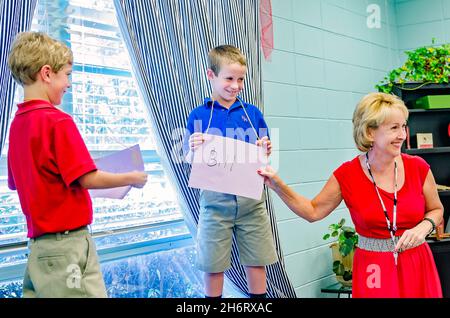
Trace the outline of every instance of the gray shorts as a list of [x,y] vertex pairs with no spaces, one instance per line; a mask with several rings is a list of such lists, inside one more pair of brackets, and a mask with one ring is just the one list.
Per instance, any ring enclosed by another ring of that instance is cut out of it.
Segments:
[[241,264],[245,266],[264,266],[274,263],[278,260],[272,234],[269,217],[265,204],[265,196],[260,200],[255,200],[239,196],[204,190],[200,194],[200,216],[197,235],[197,268],[203,272],[212,273],[223,272],[231,267],[231,251],[233,232],[236,239]]
[[62,233],[46,234],[39,237],[29,240],[29,248],[30,252],[29,256],[23,284],[23,297],[28,298],[34,297],[45,298],[94,297],[102,298],[107,297],[106,290],[97,255],[95,244],[86,226],[81,228],[73,231],[67,231]]

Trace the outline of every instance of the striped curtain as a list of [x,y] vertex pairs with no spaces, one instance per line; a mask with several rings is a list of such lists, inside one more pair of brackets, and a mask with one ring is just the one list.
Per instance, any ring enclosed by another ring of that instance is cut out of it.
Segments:
[[[207,61],[207,54],[210,49],[221,44],[230,44],[239,47],[248,59],[248,71],[242,96],[246,101],[262,107],[262,97],[261,62],[258,8],[259,0],[138,0],[134,1],[114,0],[120,27],[132,61],[134,73],[140,88],[141,96],[148,108],[158,148],[165,170],[179,194],[179,202],[187,224],[195,239],[199,213],[199,191],[188,187],[190,167],[181,160],[181,142],[189,113],[196,106],[202,103],[204,97],[210,95],[210,87],[206,77]],[[267,267],[268,297],[295,297],[295,292],[287,276],[281,251],[272,202],[266,188],[266,205],[269,212],[279,259],[277,263]],[[244,269],[239,263],[237,245],[233,240],[232,259],[232,268],[224,273],[236,287],[244,293],[248,293]]]
[[12,109],[16,84],[12,77],[9,69],[7,65],[8,54],[12,43],[17,33],[30,29],[32,19],[37,0],[0,0],[0,83],[0,154],[6,141],[7,131]]

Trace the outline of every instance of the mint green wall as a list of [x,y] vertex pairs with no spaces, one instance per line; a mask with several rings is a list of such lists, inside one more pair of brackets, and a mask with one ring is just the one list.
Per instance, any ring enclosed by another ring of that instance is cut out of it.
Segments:
[[432,37],[436,38],[436,44],[450,43],[450,0],[397,0],[395,8],[397,18],[398,36],[398,46],[400,54],[400,58],[402,62],[406,59],[406,55],[402,51],[414,49],[421,46],[427,46],[431,45]]
[[[310,198],[317,194],[335,169],[343,162],[352,158],[358,153],[353,143],[351,118],[353,110],[358,100],[367,93],[374,90],[374,86],[392,68],[399,65],[395,1],[387,1],[389,6],[385,8],[385,0],[272,0],[274,31],[274,50],[270,61],[263,64],[265,114],[269,127],[279,129],[280,143],[274,147],[279,149],[279,172],[283,179],[298,192]],[[348,212],[344,204],[322,221],[310,224],[295,215],[274,194],[279,231],[288,273],[299,297],[336,297],[320,293],[320,288],[335,282],[331,267],[331,251],[322,237],[330,224],[345,216],[350,221]],[[367,15],[366,10],[369,3],[380,4],[382,25],[380,29],[369,29],[366,23]]]

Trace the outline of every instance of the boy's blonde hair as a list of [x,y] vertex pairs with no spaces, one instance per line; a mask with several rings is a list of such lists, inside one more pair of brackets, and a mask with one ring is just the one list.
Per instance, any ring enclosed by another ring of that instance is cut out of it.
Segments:
[[354,140],[358,149],[363,152],[368,152],[372,145],[372,141],[368,137],[369,128],[376,129],[383,123],[388,115],[395,109],[402,111],[406,120],[409,114],[408,110],[404,103],[401,99],[394,95],[382,93],[369,93],[368,95],[364,96],[358,104],[353,115],[353,134]]
[[247,66],[246,58],[239,49],[233,46],[229,45],[222,45],[214,48],[209,52],[208,57],[208,68],[212,70],[216,76],[217,76],[220,71],[222,65],[225,63],[229,64],[234,63],[238,63],[243,66]]
[[71,50],[65,44],[50,37],[46,34],[41,32],[23,32],[18,34],[12,46],[8,59],[8,65],[15,80],[22,85],[28,85],[34,83],[36,79],[36,75],[44,65],[49,65],[54,73],[58,72],[64,65],[73,63],[73,55]]

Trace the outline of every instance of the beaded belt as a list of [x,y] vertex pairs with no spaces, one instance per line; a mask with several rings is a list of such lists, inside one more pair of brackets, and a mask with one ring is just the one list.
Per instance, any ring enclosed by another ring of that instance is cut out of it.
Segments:
[[364,250],[372,251],[377,252],[393,252],[396,244],[398,242],[399,238],[400,237],[395,237],[395,245],[391,238],[385,239],[370,238],[359,235],[358,243],[358,247]]

